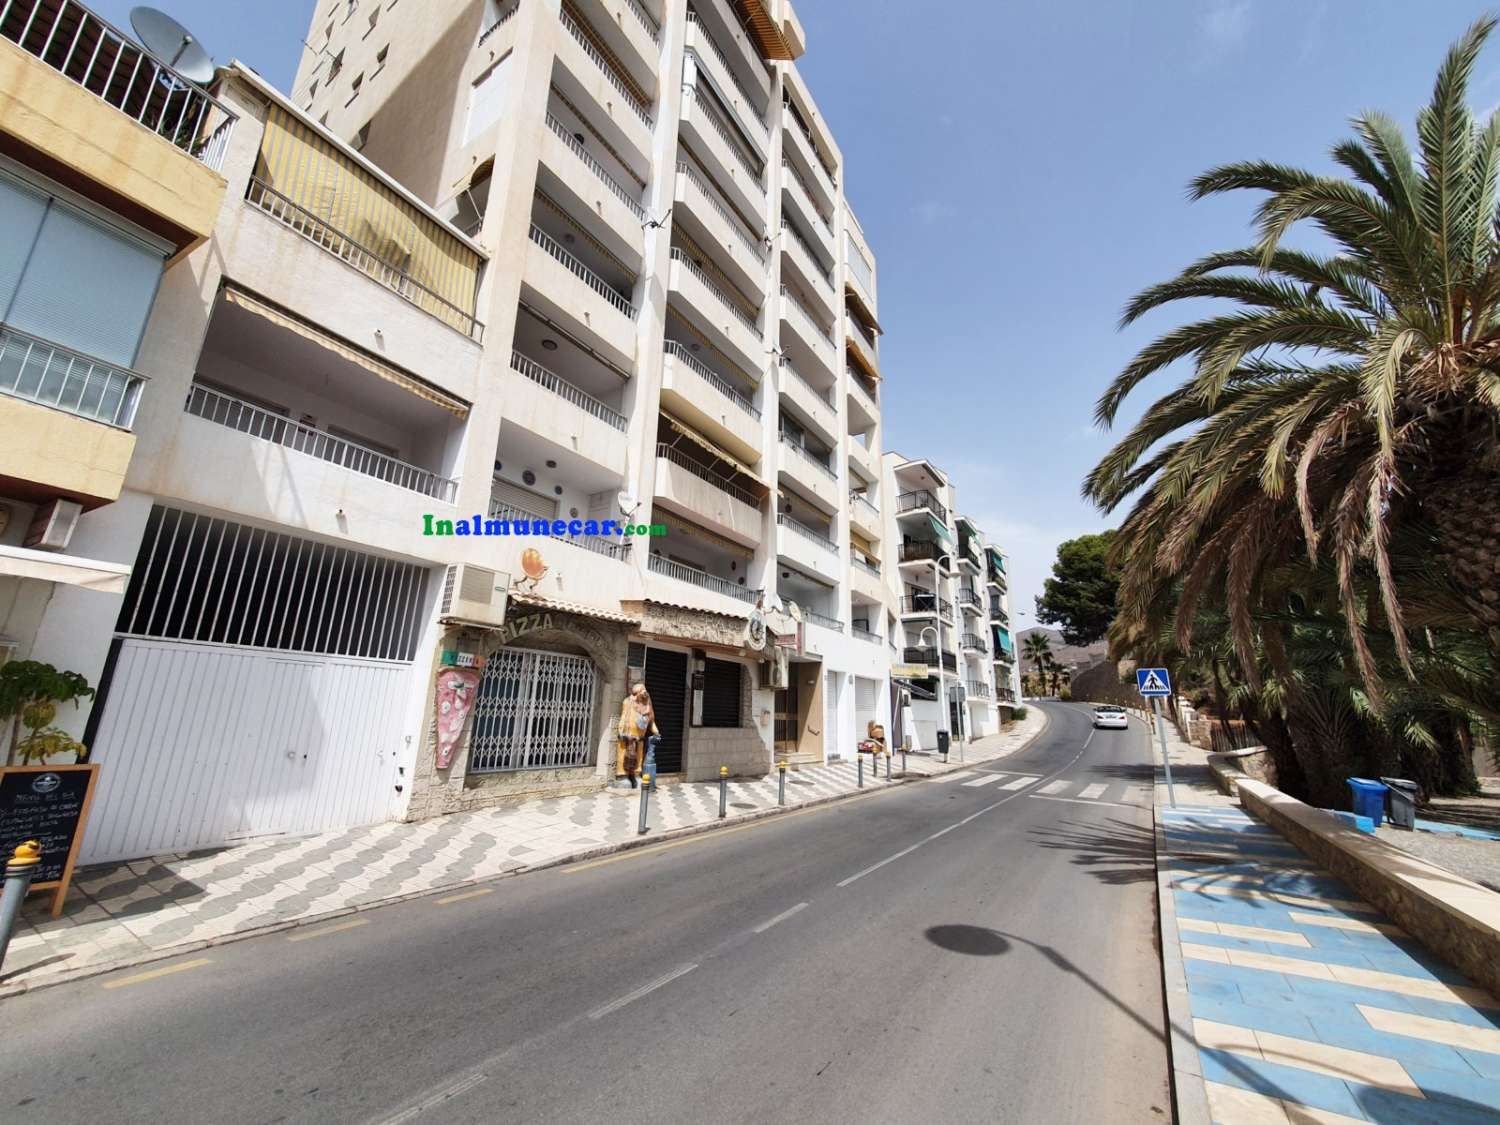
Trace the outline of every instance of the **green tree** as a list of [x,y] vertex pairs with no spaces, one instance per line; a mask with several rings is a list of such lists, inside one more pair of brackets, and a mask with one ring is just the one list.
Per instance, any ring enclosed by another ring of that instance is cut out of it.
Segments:
[[1119,570],[1110,560],[1110,551],[1117,533],[1111,530],[1101,533],[1084,535],[1059,545],[1051,577],[1046,580],[1043,594],[1036,598],[1037,616],[1042,623],[1060,626],[1063,638],[1070,645],[1084,646],[1105,637],[1116,611],[1116,597],[1120,579]]
[[1023,658],[1031,663],[1034,677],[1038,686],[1038,694],[1046,694],[1046,665],[1052,661],[1050,639],[1046,633],[1034,632],[1024,636],[1022,643]]

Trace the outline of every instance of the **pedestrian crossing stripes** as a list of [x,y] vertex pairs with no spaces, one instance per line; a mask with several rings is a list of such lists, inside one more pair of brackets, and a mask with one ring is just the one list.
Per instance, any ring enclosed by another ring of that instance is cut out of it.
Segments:
[[1016,792],[1031,789],[1025,796],[1086,803],[1095,802],[1107,805],[1116,805],[1149,799],[1151,792],[1149,785],[1124,782],[1086,782],[1081,779],[1052,779],[1044,782],[1043,778],[1033,774],[1016,774],[1004,771],[978,771],[958,774],[963,788],[991,788],[995,792]]

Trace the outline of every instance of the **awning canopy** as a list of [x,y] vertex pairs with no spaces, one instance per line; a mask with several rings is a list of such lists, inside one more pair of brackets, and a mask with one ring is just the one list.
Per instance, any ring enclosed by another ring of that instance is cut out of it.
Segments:
[[951,549],[953,545],[947,527],[933,515],[929,512],[926,517],[937,540],[945,546]]
[[988,554],[991,562],[999,572],[1004,573],[1005,569],[1003,555],[995,548],[991,546],[988,550]]
[[877,334],[883,334],[883,330],[877,321],[872,311],[866,303],[863,296],[853,285],[846,282],[845,296],[854,305],[860,319]]
[[1013,652],[1012,643],[1008,631],[1002,626],[993,624],[992,629],[996,643],[1003,652],[1009,654]]
[[237,288],[226,286],[223,292],[228,302],[243,308],[330,351],[410,393],[463,418],[467,417],[469,410],[467,403],[400,370],[309,324],[293,314],[282,310]]
[[512,590],[508,593],[511,601],[546,611],[559,612],[604,621],[638,626],[642,623],[641,618],[577,602],[549,598],[536,593]]
[[796,56],[780,28],[771,16],[762,0],[737,0],[735,6],[753,34],[763,58],[769,60],[794,61]]
[[859,370],[863,374],[869,378],[878,382],[881,377],[879,373],[870,363],[865,356],[862,348],[854,345],[853,333],[846,333],[846,356]]
[[131,571],[131,566],[54,552],[34,550],[20,547],[0,546],[0,575],[72,585],[105,593],[124,594]]
[[756,472],[688,425],[663,412],[663,416],[671,428],[680,436],[694,443],[727,465],[734,471],[748,478],[764,491],[769,488]]
[[675,514],[655,509],[652,516],[652,522],[664,524],[673,537],[684,536],[688,538],[701,540],[737,557],[746,560],[752,560],[755,552],[741,544],[713,532]]

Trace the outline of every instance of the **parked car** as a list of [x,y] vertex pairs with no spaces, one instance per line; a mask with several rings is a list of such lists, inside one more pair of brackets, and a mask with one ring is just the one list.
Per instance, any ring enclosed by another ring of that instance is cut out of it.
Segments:
[[1097,729],[1128,729],[1128,714],[1122,706],[1105,704],[1095,706],[1093,716],[1093,726]]

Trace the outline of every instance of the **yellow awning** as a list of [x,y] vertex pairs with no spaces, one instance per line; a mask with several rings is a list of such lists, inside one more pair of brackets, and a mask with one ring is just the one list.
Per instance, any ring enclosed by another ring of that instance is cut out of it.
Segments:
[[737,0],[736,7],[749,26],[759,46],[762,57],[768,60],[794,61],[796,57],[777,23],[771,17],[762,0]]
[[316,328],[292,314],[281,310],[238,289],[226,287],[223,292],[226,300],[293,332],[417,396],[462,418],[467,417],[470,406],[459,398],[450,395]]
[[862,347],[856,344],[852,333],[846,333],[846,356],[854,361],[855,365],[868,377],[878,382],[881,378],[880,374],[866,358]]
[[883,335],[883,331],[871,310],[866,303],[863,297],[854,286],[846,282],[845,297],[854,304],[861,320],[865,322],[875,333]]
[[755,471],[686,424],[663,411],[663,416],[671,428],[729,466],[736,472],[748,478],[765,491],[768,487]]
[[698,539],[745,560],[752,560],[754,556],[753,550],[723,536],[717,534],[675,514],[657,510],[653,511],[652,522],[665,524],[673,538],[681,536]]

